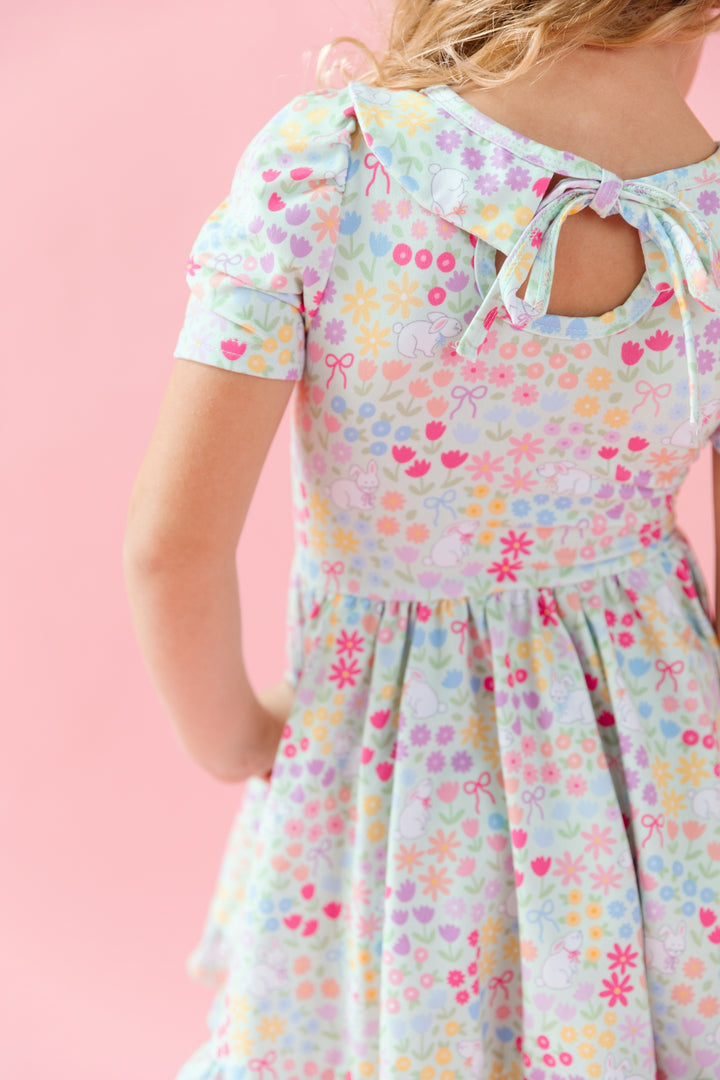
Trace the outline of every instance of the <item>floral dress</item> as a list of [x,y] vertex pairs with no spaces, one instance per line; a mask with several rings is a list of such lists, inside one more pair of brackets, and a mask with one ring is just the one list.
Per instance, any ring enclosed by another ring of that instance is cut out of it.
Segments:
[[[208,1021],[210,1037],[179,1070],[176,1080],[663,1080],[720,1078],[720,653],[696,561],[675,520],[675,500],[687,471],[709,440],[720,450],[720,144],[706,161],[626,180],[574,154],[543,145],[484,116],[444,83],[413,92],[356,83],[297,95],[263,126],[241,155],[229,195],[204,222],[188,262],[190,297],[174,356],[260,377],[293,380],[291,448],[295,546],[288,591],[287,672],[297,691],[269,780],[250,778],[233,826],[201,939],[187,961],[190,974],[217,987]],[[602,217],[618,213],[639,230],[647,272],[624,304],[598,317],[571,317],[547,313],[558,233],[567,216],[589,206]]]

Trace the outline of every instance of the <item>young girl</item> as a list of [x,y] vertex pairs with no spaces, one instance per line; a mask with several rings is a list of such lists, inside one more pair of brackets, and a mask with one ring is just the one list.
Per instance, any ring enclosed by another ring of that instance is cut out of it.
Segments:
[[[202,226],[188,262],[189,301],[159,422],[133,491],[125,554],[128,591],[141,651],[188,754],[221,781],[248,781],[191,973],[216,984],[209,1039],[180,1070],[177,1080],[392,1080],[663,1080],[720,1078],[720,650],[694,557],[674,519],[675,498],[689,467],[709,440],[720,450],[720,147],[684,103],[704,37],[720,20],[707,0],[398,0],[386,55],[373,76],[297,95],[265,124],[241,155],[230,193]],[[296,548],[290,583],[286,678],[256,695],[244,670],[235,552],[262,463],[294,387],[291,446]]]

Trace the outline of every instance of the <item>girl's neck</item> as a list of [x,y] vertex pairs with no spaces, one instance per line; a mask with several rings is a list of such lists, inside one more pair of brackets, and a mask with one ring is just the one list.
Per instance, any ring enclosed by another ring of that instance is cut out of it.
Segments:
[[624,177],[646,175],[701,160],[713,154],[716,144],[683,98],[690,84],[700,53],[700,42],[691,45],[665,44],[617,50],[583,47],[553,62],[548,68],[523,74],[505,86],[493,88],[467,86],[457,92],[468,103],[505,126],[545,144],[576,153]]

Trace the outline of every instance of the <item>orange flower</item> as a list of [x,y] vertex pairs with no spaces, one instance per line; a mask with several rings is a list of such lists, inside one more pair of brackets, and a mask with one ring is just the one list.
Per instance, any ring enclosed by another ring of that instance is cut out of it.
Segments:
[[400,360],[395,360],[387,361],[382,364],[382,370],[386,379],[393,381],[400,379],[412,368],[410,363],[405,364]]
[[377,529],[381,534],[391,536],[395,535],[398,532],[399,526],[397,521],[394,517],[384,516],[377,521]]
[[426,406],[430,414],[434,417],[441,417],[448,407],[448,402],[443,397],[433,397],[426,402]]
[[411,396],[418,398],[427,396],[432,393],[432,391],[426,379],[422,378],[423,379],[416,379],[408,385],[408,390]]
[[441,388],[447,385],[452,380],[454,373],[451,369],[447,369],[437,370],[439,371],[434,372],[432,378],[435,385]]
[[720,842],[712,842],[707,845],[708,854],[712,860],[720,861]]
[[577,551],[576,549],[562,548],[555,551],[555,555],[556,561],[563,566],[571,566],[575,560]]
[[683,822],[682,828],[684,833],[688,840],[693,840],[699,838],[704,832],[707,827],[694,820]]
[[371,380],[377,370],[377,366],[371,359],[363,359],[359,361],[357,369],[359,377],[362,381],[367,381]]

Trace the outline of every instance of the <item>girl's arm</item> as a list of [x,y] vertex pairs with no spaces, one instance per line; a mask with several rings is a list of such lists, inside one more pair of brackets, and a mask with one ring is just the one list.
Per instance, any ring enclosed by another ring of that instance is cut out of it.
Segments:
[[180,744],[195,762],[221,780],[242,781],[252,774],[267,775],[285,724],[272,705],[267,709],[252,692],[243,660],[236,559],[236,549],[261,469],[293,388],[293,380],[270,379],[221,369],[197,361],[177,359],[169,380],[153,434],[131,493],[123,549],[123,566],[134,629],[147,670],[170,715]]
[[714,518],[715,522],[715,601],[714,620],[716,632],[720,638],[720,452],[713,449],[712,455],[713,467]]

